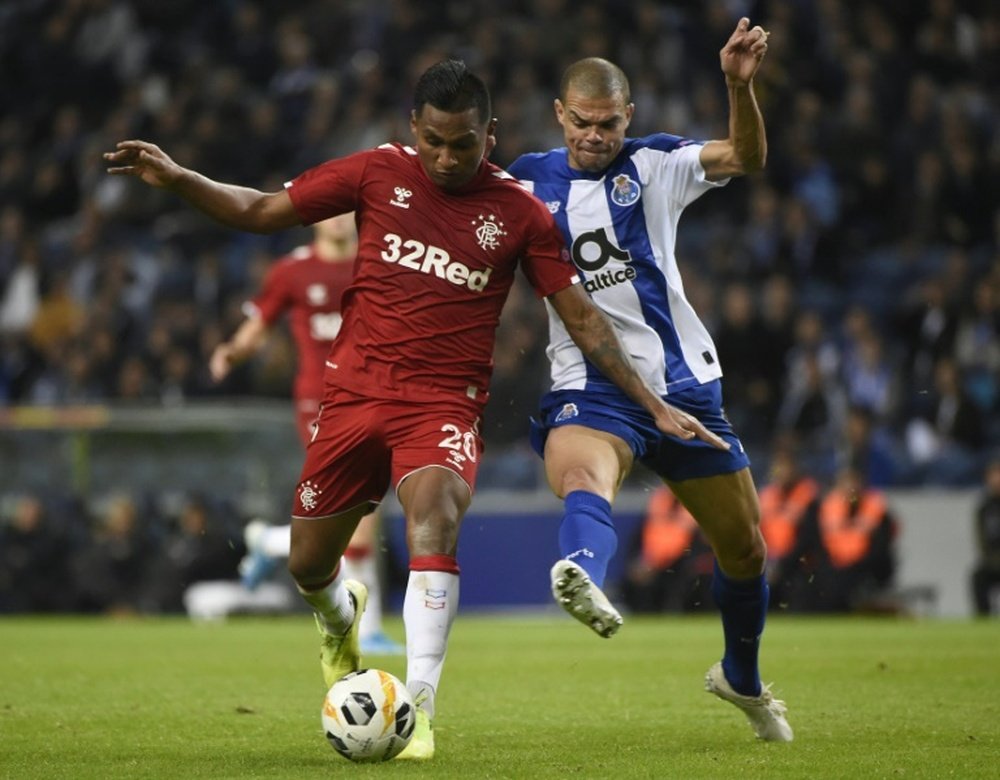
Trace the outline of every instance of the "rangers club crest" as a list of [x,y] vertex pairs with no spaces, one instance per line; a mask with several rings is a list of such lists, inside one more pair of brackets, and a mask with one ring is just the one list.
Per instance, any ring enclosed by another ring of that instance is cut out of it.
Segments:
[[625,207],[631,205],[637,201],[641,192],[639,184],[625,174],[620,174],[613,179],[613,186],[611,194],[611,198],[615,204]]
[[310,481],[306,481],[299,486],[299,500],[302,506],[305,510],[310,511],[316,508],[319,495],[323,492],[318,487]]
[[492,214],[488,216],[480,214],[476,220],[472,220],[471,223],[476,228],[475,233],[477,241],[480,247],[484,249],[494,250],[499,247],[499,239],[506,235],[503,222],[498,222],[496,216]]

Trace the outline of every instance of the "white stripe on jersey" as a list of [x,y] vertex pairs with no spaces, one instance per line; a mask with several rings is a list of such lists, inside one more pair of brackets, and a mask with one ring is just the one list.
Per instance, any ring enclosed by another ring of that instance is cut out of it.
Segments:
[[[713,341],[685,296],[674,252],[677,225],[683,208],[716,183],[706,181],[699,159],[700,145],[659,134],[642,139],[627,139],[626,149],[599,180],[568,169],[564,150],[522,157],[510,167],[554,213],[592,297],[611,318],[640,372],[659,394],[714,380],[722,375]],[[547,352],[551,364],[553,389],[616,390],[588,364],[549,304],[550,343]],[[615,184],[621,177],[625,195],[616,191]],[[640,187],[638,196],[628,194],[637,181]],[[609,195],[616,194],[625,202],[617,204]]]

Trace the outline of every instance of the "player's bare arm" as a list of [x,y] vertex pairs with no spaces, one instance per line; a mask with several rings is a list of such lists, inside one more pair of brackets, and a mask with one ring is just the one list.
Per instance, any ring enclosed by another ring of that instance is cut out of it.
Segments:
[[232,368],[245,361],[262,348],[266,341],[269,330],[262,318],[257,315],[244,320],[231,339],[218,345],[213,352],[209,361],[209,372],[214,382],[220,382],[228,375]]
[[726,79],[729,102],[729,136],[726,140],[710,141],[702,147],[700,158],[708,179],[713,181],[754,172],[762,169],[766,161],[767,146],[764,122],[753,89],[753,79],[767,50],[768,33],[760,26],[749,27],[749,20],[745,17],[740,19],[735,31],[720,52],[721,67]]
[[117,143],[115,151],[105,153],[104,158],[109,164],[107,172],[113,175],[131,175],[152,186],[168,190],[175,193],[209,216],[225,225],[250,232],[269,233],[299,225],[300,220],[286,191],[267,193],[251,188],[217,182],[197,172],[179,165],[156,145],[140,140],[128,140]]
[[594,364],[603,374],[617,384],[628,396],[651,414],[660,430],[669,435],[684,439],[698,438],[720,449],[728,449],[729,445],[707,429],[696,418],[664,402],[637,372],[622,342],[610,321],[578,283],[552,294],[548,299],[566,327],[569,334],[588,360]]

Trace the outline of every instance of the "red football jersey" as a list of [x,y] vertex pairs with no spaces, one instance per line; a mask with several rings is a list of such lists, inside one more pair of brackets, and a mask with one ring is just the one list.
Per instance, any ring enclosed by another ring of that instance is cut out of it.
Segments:
[[456,392],[485,404],[491,371],[496,327],[518,263],[539,296],[545,297],[578,281],[560,234],[548,209],[503,170],[485,161],[474,178],[456,192],[443,191],[428,178],[414,149],[397,144],[389,144],[319,165],[285,185],[304,225],[355,209],[359,226],[359,250],[355,276],[343,299],[344,326],[327,359],[327,381],[370,396],[416,401],[454,397]]
[[317,255],[313,245],[299,247],[275,262],[268,270],[259,293],[250,303],[268,326],[272,325],[287,311],[289,315],[289,325],[297,350],[297,371],[294,384],[294,394],[297,399],[321,399],[323,394],[323,379],[326,359],[333,341],[341,327],[341,304],[343,293],[353,277],[354,262],[326,262]]

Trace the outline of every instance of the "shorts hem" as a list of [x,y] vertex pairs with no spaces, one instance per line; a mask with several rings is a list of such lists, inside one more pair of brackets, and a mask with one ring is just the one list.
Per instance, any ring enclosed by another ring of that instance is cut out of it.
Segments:
[[328,514],[322,515],[311,515],[307,516],[294,514],[290,514],[293,520],[323,520],[332,519],[348,513],[366,504],[370,506],[372,511],[380,506],[382,500],[371,500],[369,499],[353,505],[345,509]]
[[454,474],[461,479],[469,491],[470,497],[474,494],[474,489],[467,479],[454,468],[440,464],[431,464],[419,467],[408,472],[397,482],[394,489],[397,499],[398,499],[399,490],[404,481],[415,474],[431,468],[438,468],[447,470]]

